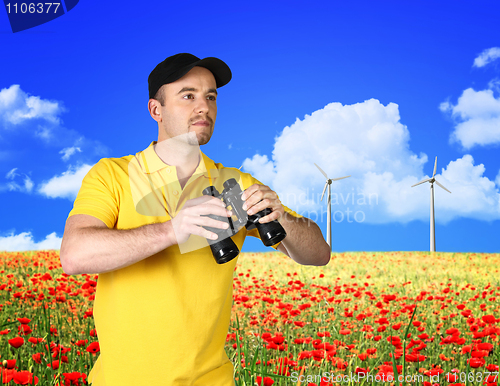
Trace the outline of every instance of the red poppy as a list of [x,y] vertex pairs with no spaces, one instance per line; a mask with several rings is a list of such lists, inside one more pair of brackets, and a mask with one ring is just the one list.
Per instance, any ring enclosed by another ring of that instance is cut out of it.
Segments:
[[18,326],[18,330],[20,335],[27,335],[32,333],[32,331],[29,325],[25,324],[20,324],[22,325]]
[[26,318],[22,317],[24,318],[17,318],[18,321],[22,324],[27,324],[32,320],[27,318]]
[[424,373],[424,375],[429,376],[433,376],[433,377],[441,374],[445,371],[444,370],[440,368],[434,368]]
[[33,360],[37,363],[40,364],[42,363],[41,358],[42,355],[45,355],[45,353],[41,352],[43,353],[37,353],[32,355]]
[[389,303],[391,301],[396,299],[396,295],[381,295],[383,296],[383,300],[385,303]]
[[16,359],[12,359],[14,360],[5,360],[3,365],[8,369],[14,369],[16,365]]
[[405,360],[408,362],[422,362],[426,360],[427,358],[426,356],[416,353],[412,354],[408,354],[405,356]]
[[366,374],[370,371],[369,368],[364,368],[356,367],[355,369],[355,373],[358,374]]
[[474,357],[467,360],[467,361],[472,368],[478,368],[484,366],[485,362],[485,360],[481,358],[478,358]]
[[367,353],[362,353],[357,355],[358,357],[361,361],[365,361],[367,359],[368,355]]
[[276,336],[272,338],[273,342],[277,345],[279,345],[283,343],[285,339],[283,336]]
[[320,361],[326,357],[326,351],[321,349],[319,350],[314,350],[311,352],[312,354],[313,359],[317,361]]
[[70,381],[72,385],[73,384],[77,385],[79,384],[78,381],[81,377],[84,382],[87,376],[85,375],[87,374],[77,372],[73,372],[71,373],[63,373],[63,375],[65,378],[65,379]]
[[311,358],[313,356],[312,352],[308,351],[303,351],[299,353],[298,360],[301,360]]
[[45,339],[41,338],[31,337],[28,340],[29,342],[33,344],[37,344],[43,341]]
[[496,321],[495,317],[492,315],[483,315],[481,319],[486,323],[491,324],[495,323]]
[[482,358],[488,356],[489,352],[485,350],[476,350],[478,351],[473,351],[471,352],[471,356],[477,358]]
[[96,353],[98,353],[100,351],[99,344],[98,342],[92,342],[86,349],[87,352]]
[[269,377],[266,377],[262,378],[261,376],[257,376],[257,380],[256,380],[258,385],[261,386],[259,385],[267,386],[271,386],[274,382],[274,380]]
[[2,369],[0,366],[0,375],[3,383],[9,383],[13,378],[16,371],[12,369]]
[[[29,384],[33,384],[33,374],[28,371],[20,371],[15,373],[13,378],[15,384],[25,385]],[[38,377],[34,377],[34,385],[38,384]]]
[[372,355],[376,353],[377,352],[377,348],[369,348],[366,350],[367,354]]
[[59,360],[55,360],[51,363],[47,364],[47,367],[51,367],[55,370],[57,370],[59,367]]
[[24,338],[20,337],[16,337],[7,341],[13,347],[17,349],[17,348],[21,347],[24,343]]

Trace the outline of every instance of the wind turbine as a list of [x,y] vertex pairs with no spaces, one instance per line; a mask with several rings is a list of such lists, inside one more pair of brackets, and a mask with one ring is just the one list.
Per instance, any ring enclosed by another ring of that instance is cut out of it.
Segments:
[[332,249],[331,234],[331,186],[330,186],[333,181],[335,181],[350,177],[350,175],[348,176],[332,179],[328,178],[327,174],[316,164],[314,162],[314,164],[324,176],[327,180],[325,184],[321,198],[321,202],[322,201],[326,188],[328,185],[328,190],[327,223],[327,242],[330,247],[331,251]]
[[426,179],[412,186],[413,187],[426,182],[430,182],[430,203],[431,201],[430,208],[430,251],[434,253],[436,249],[435,238],[435,231],[434,208],[434,191],[433,184],[435,183],[443,189],[450,193],[452,193],[447,189],[435,179],[435,176],[437,168],[437,155],[435,161],[434,170],[432,178]]

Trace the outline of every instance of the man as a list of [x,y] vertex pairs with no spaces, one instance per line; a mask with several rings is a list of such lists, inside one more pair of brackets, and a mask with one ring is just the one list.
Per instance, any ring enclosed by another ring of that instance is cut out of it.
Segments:
[[[317,225],[282,205],[276,193],[247,174],[215,163],[199,150],[199,146],[207,143],[212,135],[217,112],[217,89],[228,83],[232,73],[225,63],[215,58],[200,59],[190,54],[179,54],[168,58],[156,66],[149,76],[149,113],[158,124],[158,140],[134,156],[101,159],[87,174],[67,220],[60,253],[63,270],[69,274],[99,274],[94,305],[94,319],[100,345],[100,354],[88,378],[94,386],[151,385],[233,385],[233,366],[225,354],[224,345],[229,326],[232,302],[232,278],[237,258],[220,265],[215,262],[206,239],[217,240],[217,235],[205,227],[224,229],[228,226],[205,215],[232,216],[220,199],[201,195],[202,190],[214,184],[220,192],[226,177],[236,177],[244,192],[242,197],[249,215],[270,207],[273,212],[259,220],[264,223],[278,219],[288,235],[276,248],[301,264],[326,265],[330,258],[330,251]],[[240,250],[247,234],[258,237],[255,229],[250,231],[243,228],[231,238]]]

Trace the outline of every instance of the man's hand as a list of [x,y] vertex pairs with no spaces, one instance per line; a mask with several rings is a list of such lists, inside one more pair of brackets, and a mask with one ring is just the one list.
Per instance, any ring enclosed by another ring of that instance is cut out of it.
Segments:
[[181,244],[187,241],[191,234],[197,235],[205,238],[214,240],[218,237],[216,234],[205,229],[202,227],[210,227],[214,228],[227,229],[229,224],[226,222],[218,221],[205,216],[210,214],[219,216],[230,217],[232,213],[226,209],[225,205],[220,199],[209,196],[202,196],[194,199],[188,200],[181,210],[171,221],[175,237],[172,244]]
[[276,193],[267,186],[265,185],[254,184],[244,191],[241,198],[245,201],[243,208],[249,216],[253,215],[267,208],[271,208],[272,213],[259,219],[259,223],[266,223],[275,220],[280,220],[284,215],[284,208]]

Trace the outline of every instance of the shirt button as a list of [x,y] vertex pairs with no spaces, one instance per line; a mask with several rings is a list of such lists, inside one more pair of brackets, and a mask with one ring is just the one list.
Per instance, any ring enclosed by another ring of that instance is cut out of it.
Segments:
[[166,168],[166,173],[170,173],[170,168]]
[[174,195],[178,195],[178,191],[176,190],[174,190],[173,193]]

